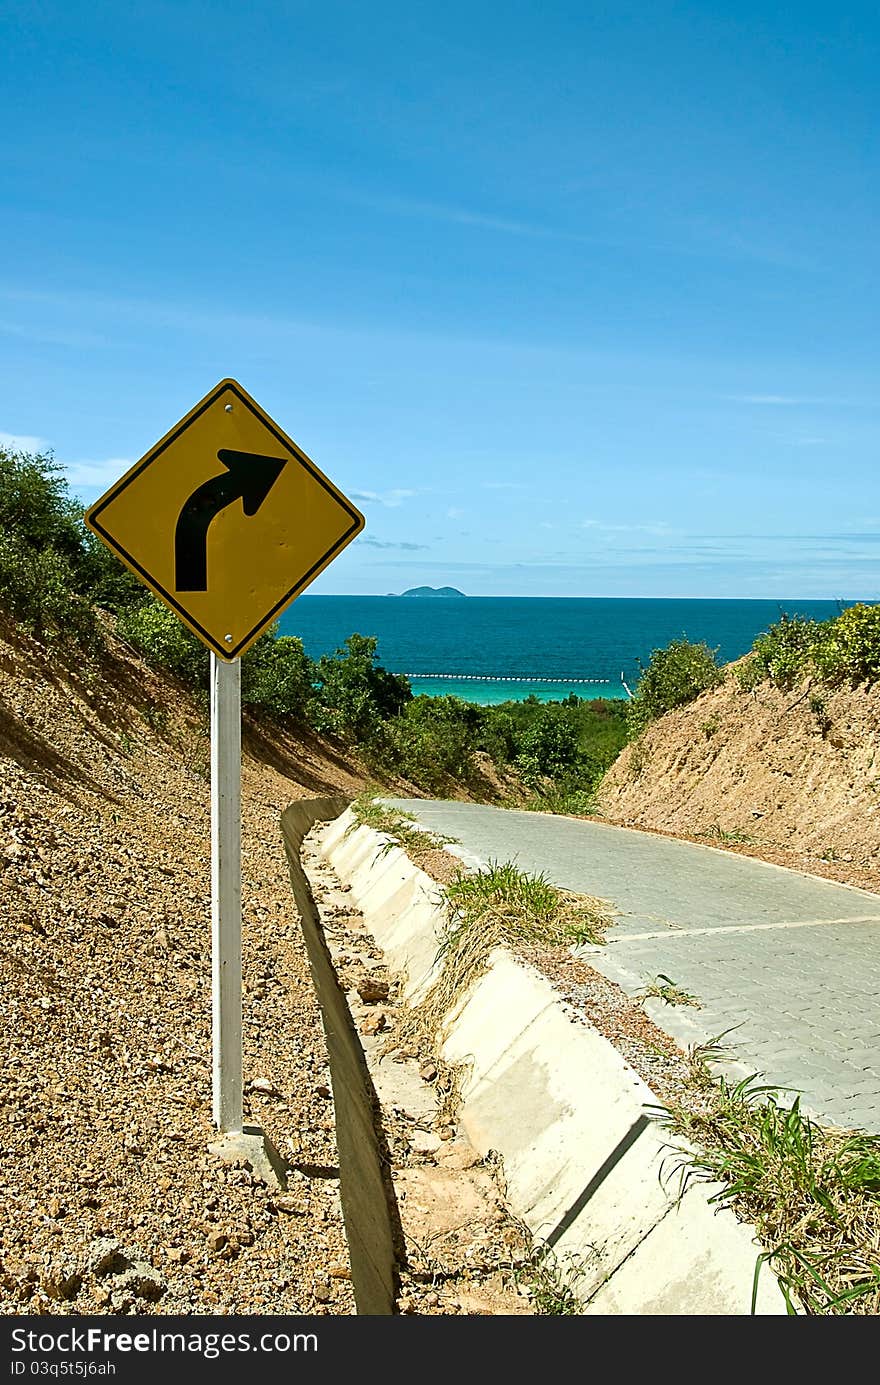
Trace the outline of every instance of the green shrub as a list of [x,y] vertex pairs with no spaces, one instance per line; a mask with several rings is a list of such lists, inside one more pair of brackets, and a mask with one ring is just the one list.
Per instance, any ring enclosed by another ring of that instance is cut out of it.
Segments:
[[16,449],[0,448],[0,597],[7,612],[37,635],[71,638],[89,646],[97,642],[97,625],[91,609],[85,559],[86,539],[79,506],[69,497],[64,477],[51,454],[29,454]]
[[820,677],[829,682],[849,680],[873,682],[880,678],[880,605],[857,604],[844,611],[835,619],[820,626],[812,650],[813,663]]
[[743,689],[750,690],[766,679],[786,690],[801,679],[812,675],[825,682],[872,682],[880,679],[880,606],[858,603],[831,620],[818,622],[798,616],[784,616],[755,640],[751,654],[736,669],[736,680]]
[[670,643],[666,648],[653,650],[648,666],[642,671],[634,696],[627,709],[630,735],[634,738],[650,723],[668,711],[688,703],[704,691],[718,684],[723,676],[717,662],[717,650],[712,650],[704,643],[695,643],[682,639]]
[[367,744],[375,736],[381,723],[398,714],[412,695],[408,681],[402,676],[394,675],[376,664],[377,639],[353,633],[332,656],[321,656],[315,667],[316,690],[311,706],[311,719],[317,729]]
[[569,720],[559,710],[544,707],[520,737],[515,764],[524,781],[531,786],[536,786],[542,779],[559,777],[575,768],[579,759],[578,735]]
[[125,639],[149,661],[172,673],[188,686],[196,688],[207,688],[209,667],[209,652],[169,608],[154,598],[149,597],[139,605],[130,607],[120,613],[117,629],[120,636]]
[[419,696],[407,702],[402,712],[385,723],[381,737],[372,737],[367,754],[375,763],[394,770],[426,790],[438,793],[452,783],[465,783],[472,777],[474,752],[477,748],[477,730],[480,724],[480,709],[453,696],[437,697]]
[[69,495],[65,478],[51,453],[31,454],[15,449],[0,448],[0,532],[38,552],[51,549],[67,560],[75,591],[83,591],[82,568],[86,545],[85,530],[81,520],[81,508]]
[[497,707],[481,707],[479,724],[476,730],[476,748],[485,752],[498,764],[510,763],[515,757],[519,743],[516,723],[513,716],[505,709]]
[[76,575],[71,559],[52,547],[36,548],[16,533],[0,533],[0,599],[5,610],[16,620],[39,637],[53,636],[73,639],[89,649],[98,643],[98,631],[94,612],[86,599],[76,592]]
[[590,815],[596,810],[598,782],[601,777],[601,771],[592,776],[588,773],[574,771],[559,778],[545,782],[538,788],[534,795],[524,806],[530,810],[566,815]]
[[118,614],[135,605],[140,605],[147,597],[147,592],[143,584],[124,565],[112,550],[107,547],[97,536],[83,526],[84,530],[83,554],[79,564],[84,586],[94,604],[114,614]]
[[572,694],[559,701],[541,702],[534,696],[519,701],[502,703],[480,708],[480,725],[477,732],[478,748],[486,751],[498,763],[514,762],[522,747],[523,739],[534,725],[550,712],[560,717],[573,729],[579,750],[606,767],[612,763],[626,741],[626,702],[615,699],[584,699]]
[[767,676],[761,663],[754,655],[751,654],[737,664],[734,670],[734,675],[737,685],[744,691],[753,691]]
[[754,641],[751,658],[754,662],[754,672],[771,680],[779,687],[788,688],[807,672],[811,664],[812,655],[822,628],[819,623],[799,616],[784,616]]
[[242,657],[242,705],[262,708],[275,717],[289,716],[298,721],[305,721],[314,692],[315,664],[306,656],[300,639],[289,636],[277,636],[277,624],[266,631]]

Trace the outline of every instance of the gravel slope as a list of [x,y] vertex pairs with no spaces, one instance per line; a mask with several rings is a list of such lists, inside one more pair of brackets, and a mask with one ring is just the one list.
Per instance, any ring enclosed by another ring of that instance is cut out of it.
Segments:
[[317,792],[357,792],[363,780],[358,767],[321,744],[288,743],[253,726],[246,737],[243,825],[246,1113],[298,1167],[286,1196],[271,1193],[243,1168],[226,1169],[206,1152],[210,1138],[210,899],[208,742],[205,712],[117,645],[100,671],[54,657],[4,623],[0,625],[0,863],[4,905],[0,922],[0,987],[4,1040],[0,1063],[0,1313],[351,1313],[353,1304],[335,1170],[334,1126],[322,1036],[284,863],[277,817],[291,798]]

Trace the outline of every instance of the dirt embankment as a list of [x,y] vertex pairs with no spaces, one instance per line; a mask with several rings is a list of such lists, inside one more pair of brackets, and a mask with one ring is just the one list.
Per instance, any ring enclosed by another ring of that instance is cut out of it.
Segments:
[[723,684],[685,707],[665,715],[622,752],[603,782],[598,813],[612,823],[672,834],[739,851],[874,890],[880,890],[880,686],[833,689],[811,681],[785,692],[766,682],[752,692],[742,691],[730,670]]
[[287,1197],[275,1196],[244,1169],[226,1169],[206,1153],[211,1136],[209,744],[206,708],[116,644],[101,667],[53,655],[3,621],[0,625],[0,1012],[3,1022],[0,1087],[0,1312],[348,1313],[353,1302],[335,1170],[335,1137],[322,1034],[281,849],[279,813],[294,796],[359,791],[365,776],[355,760],[318,739],[286,737],[252,722],[246,726],[243,777],[243,913],[246,1118],[260,1124],[297,1170]]
[[[211,927],[208,705],[141,661],[107,629],[107,654],[99,665],[33,641],[0,615],[0,1109],[0,1314],[350,1314],[354,1305],[340,1200],[332,1097],[323,1032],[286,867],[279,817],[292,798],[333,794],[356,796],[370,777],[355,755],[324,739],[244,717],[242,818],[245,1121],[259,1125],[293,1168],[285,1194],[264,1186],[245,1168],[225,1167],[211,1153]],[[397,1171],[433,1162],[423,1135],[398,1119],[388,1134]],[[468,1310],[451,1280],[443,1296],[424,1294],[404,1311],[433,1314]],[[359,944],[365,969],[381,964],[367,939]],[[498,788],[486,763],[478,785],[491,797]],[[412,795],[415,786],[399,780],[389,790]]]

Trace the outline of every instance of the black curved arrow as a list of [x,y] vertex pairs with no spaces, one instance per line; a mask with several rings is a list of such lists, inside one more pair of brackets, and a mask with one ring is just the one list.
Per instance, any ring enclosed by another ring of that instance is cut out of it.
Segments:
[[238,499],[242,500],[245,515],[252,516],[257,512],[283,469],[286,459],[221,448],[216,455],[227,470],[203,483],[186,501],[178,518],[175,531],[175,590],[180,591],[207,591],[207,533],[211,522],[217,514]]

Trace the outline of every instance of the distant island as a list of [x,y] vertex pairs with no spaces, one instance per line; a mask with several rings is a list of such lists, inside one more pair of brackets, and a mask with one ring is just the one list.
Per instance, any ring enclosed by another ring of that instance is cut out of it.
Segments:
[[466,594],[453,587],[447,586],[436,588],[428,586],[420,586],[403,591],[402,597],[439,598],[463,598]]

